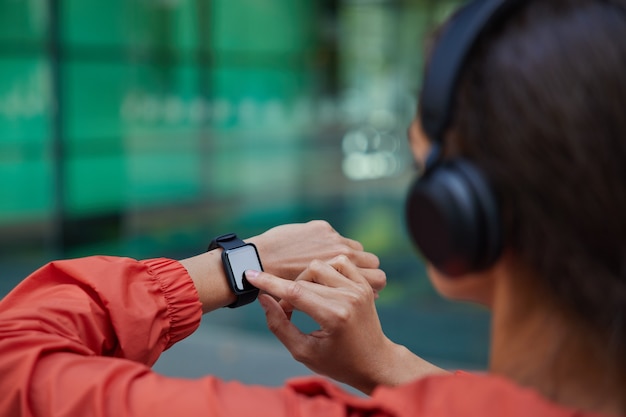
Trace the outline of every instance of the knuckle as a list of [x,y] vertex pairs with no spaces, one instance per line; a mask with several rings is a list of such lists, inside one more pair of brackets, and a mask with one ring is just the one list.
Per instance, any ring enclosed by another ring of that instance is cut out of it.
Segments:
[[312,273],[316,274],[321,272],[324,266],[324,262],[318,259],[314,259],[309,263],[309,267],[308,268]]
[[335,263],[341,266],[346,266],[350,264],[351,263],[349,258],[348,256],[344,254],[339,254],[335,259]]
[[343,245],[339,247],[337,251],[337,257],[344,257],[349,259],[352,255],[353,252],[352,249],[344,245]]
[[335,324],[341,327],[350,321],[352,314],[352,306],[354,303],[352,300],[348,302],[350,307],[337,307],[335,314]]
[[303,289],[301,283],[298,281],[293,281],[288,284],[288,285],[286,289],[286,298],[289,300],[298,300],[302,298],[303,294]]
[[319,228],[323,230],[333,230],[331,226],[327,221],[323,220],[313,220],[309,223],[313,226]]
[[354,296],[350,298],[349,302],[351,306],[355,307],[362,303],[364,300],[367,301],[373,296],[373,289],[369,285],[365,284],[365,285],[355,285],[355,291]]

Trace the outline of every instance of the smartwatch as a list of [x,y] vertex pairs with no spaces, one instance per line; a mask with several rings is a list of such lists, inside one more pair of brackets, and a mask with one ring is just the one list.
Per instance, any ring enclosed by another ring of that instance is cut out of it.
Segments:
[[247,243],[238,238],[236,234],[231,233],[216,237],[210,243],[208,250],[209,251],[222,247],[223,251],[221,256],[224,269],[229,286],[237,297],[237,301],[227,306],[231,308],[241,307],[254,301],[258,297],[259,290],[250,284],[245,277],[245,271],[250,270],[263,271],[260,259],[255,245],[251,243]]

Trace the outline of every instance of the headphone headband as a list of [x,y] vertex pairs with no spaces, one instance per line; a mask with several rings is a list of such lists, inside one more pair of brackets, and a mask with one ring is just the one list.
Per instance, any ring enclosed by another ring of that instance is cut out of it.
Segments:
[[426,69],[420,103],[420,117],[423,129],[431,141],[442,142],[443,135],[450,122],[452,116],[454,99],[461,71],[474,45],[481,34],[513,9],[526,0],[476,0],[469,3],[462,8],[444,30],[434,49],[430,58],[430,62]]
[[488,180],[481,170],[470,161],[458,156],[447,159],[440,157],[444,133],[451,121],[460,75],[473,48],[480,36],[496,22],[501,21],[526,0],[474,0],[459,10],[444,29],[433,50],[425,73],[420,103],[420,116],[422,127],[433,144],[423,175],[417,178],[409,192],[406,206],[407,224],[411,237],[427,260],[447,276],[457,276],[489,267],[499,256],[503,247],[503,240],[498,199],[491,188]]

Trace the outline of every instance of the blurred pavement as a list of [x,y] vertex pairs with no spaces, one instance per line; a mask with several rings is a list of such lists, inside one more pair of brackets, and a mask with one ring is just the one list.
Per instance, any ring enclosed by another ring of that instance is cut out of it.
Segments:
[[296,376],[310,375],[312,373],[305,366],[295,361],[290,354],[277,340],[242,331],[232,330],[220,325],[216,325],[205,320],[196,332],[164,353],[152,369],[167,376],[190,377],[200,377],[211,374],[226,380],[238,380],[245,383],[278,386],[283,384],[286,379]]

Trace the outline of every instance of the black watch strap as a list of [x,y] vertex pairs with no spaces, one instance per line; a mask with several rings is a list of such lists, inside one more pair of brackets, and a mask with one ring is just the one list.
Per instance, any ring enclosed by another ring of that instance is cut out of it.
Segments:
[[[237,235],[233,233],[222,235],[215,238],[211,241],[207,250],[207,252],[221,247],[222,249],[227,250],[237,248],[246,245],[244,241],[237,237]],[[226,307],[232,308],[236,308],[251,303],[256,300],[256,299],[260,290],[256,289],[251,291],[242,293],[236,293],[237,298],[235,302],[231,303]]]
[[231,308],[235,308],[243,306],[251,303],[255,301],[258,296],[259,292],[258,288],[256,290],[240,294],[237,295],[237,297],[236,301],[228,305],[227,307]]
[[220,247],[225,250],[232,249],[245,245],[245,242],[237,237],[237,235],[233,233],[222,235],[217,237],[211,241],[207,251],[211,251]]

